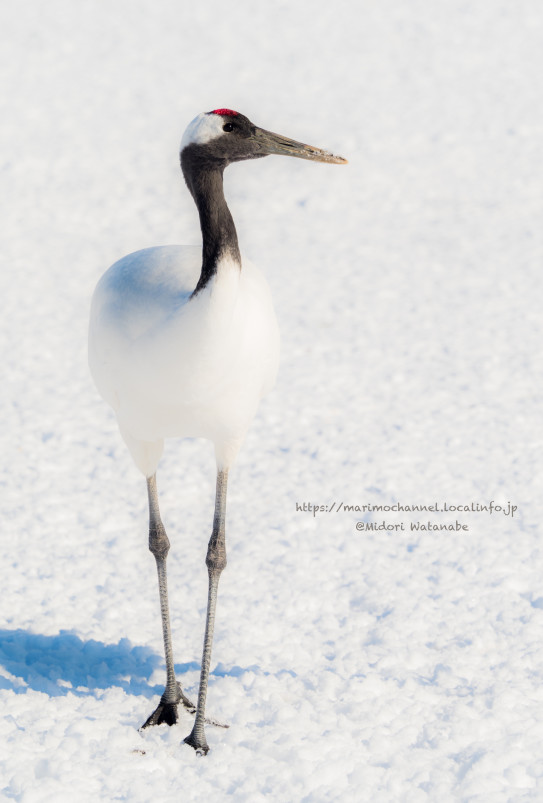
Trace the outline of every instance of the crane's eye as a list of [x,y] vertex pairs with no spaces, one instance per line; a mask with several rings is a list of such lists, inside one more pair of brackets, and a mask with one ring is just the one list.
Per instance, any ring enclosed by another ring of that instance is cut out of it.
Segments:
[[232,123],[228,122],[223,125],[223,131],[227,132],[231,132],[234,130],[234,126]]

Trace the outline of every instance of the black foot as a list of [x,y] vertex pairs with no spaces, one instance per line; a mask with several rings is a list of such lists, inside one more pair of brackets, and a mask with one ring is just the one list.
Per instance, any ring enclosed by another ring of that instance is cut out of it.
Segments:
[[184,743],[188,744],[195,749],[197,755],[201,756],[205,756],[209,751],[209,747],[206,740],[204,734],[202,738],[197,738],[194,733],[194,728],[193,731],[184,739]]
[[145,722],[141,727],[142,730],[151,726],[158,725],[165,723],[170,726],[176,724],[178,720],[177,703],[163,703],[161,702],[156,709]]
[[177,700],[172,702],[165,699],[166,691],[163,695],[156,709],[140,728],[141,730],[151,726],[158,725],[165,723],[170,726],[175,725],[178,720],[178,706],[181,702],[190,714],[195,714],[196,707],[184,694],[179,683],[177,683]]

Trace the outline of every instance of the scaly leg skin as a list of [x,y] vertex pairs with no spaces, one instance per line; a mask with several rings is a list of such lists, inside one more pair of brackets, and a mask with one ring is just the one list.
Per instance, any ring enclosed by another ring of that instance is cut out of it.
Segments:
[[205,733],[205,707],[211,656],[218,585],[220,575],[226,564],[225,533],[225,516],[228,469],[218,470],[217,477],[215,510],[212,535],[209,542],[206,563],[208,569],[209,581],[208,602],[198,702],[194,725],[191,733],[183,740],[196,750],[197,755],[207,755],[209,748]]
[[147,479],[147,484],[149,504],[149,549],[155,557],[157,566],[160,602],[167,676],[166,687],[157,708],[146,721],[141,729],[166,722],[169,726],[175,724],[178,720],[178,706],[181,702],[190,713],[194,713],[196,709],[195,705],[184,695],[180,683],[176,681],[174,667],[171,631],[168,602],[166,562],[170,543],[160,516],[156,483],[156,473]]

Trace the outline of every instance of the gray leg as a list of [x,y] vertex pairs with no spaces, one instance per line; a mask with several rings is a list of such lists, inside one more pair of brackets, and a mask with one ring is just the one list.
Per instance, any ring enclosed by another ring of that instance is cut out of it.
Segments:
[[208,602],[202,661],[197,709],[194,725],[191,733],[184,741],[191,746],[201,755],[206,755],[209,750],[205,734],[205,707],[211,656],[218,585],[221,572],[226,567],[225,531],[225,515],[228,469],[218,471],[216,489],[215,510],[212,535],[209,542],[206,563],[208,569],[209,581]]
[[156,484],[156,473],[147,480],[147,484],[149,504],[149,549],[155,557],[157,566],[160,602],[167,676],[166,687],[157,708],[144,724],[143,728],[165,722],[169,725],[175,724],[178,718],[177,707],[180,702],[193,713],[195,709],[194,704],[184,695],[180,685],[176,680],[175,676],[168,602],[166,562],[170,543],[160,516]]

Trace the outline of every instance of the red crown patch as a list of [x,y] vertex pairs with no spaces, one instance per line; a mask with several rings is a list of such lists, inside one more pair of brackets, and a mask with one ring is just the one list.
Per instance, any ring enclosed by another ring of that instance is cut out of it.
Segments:
[[239,112],[230,109],[224,108],[219,108],[221,109],[216,109],[211,112],[209,113],[211,113],[224,116],[238,116]]

